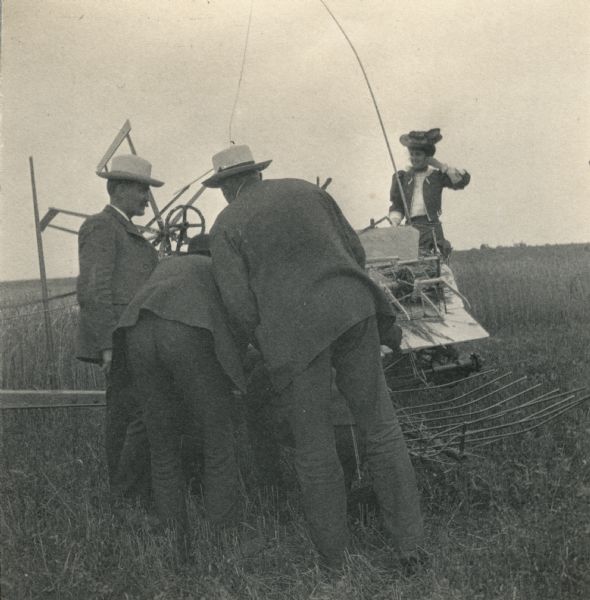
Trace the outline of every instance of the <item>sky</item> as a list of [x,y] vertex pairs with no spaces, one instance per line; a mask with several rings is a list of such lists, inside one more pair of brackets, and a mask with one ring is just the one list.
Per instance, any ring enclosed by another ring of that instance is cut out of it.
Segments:
[[[40,213],[53,206],[93,215],[108,202],[104,180],[95,176],[96,165],[127,118],[138,154],[153,162],[153,175],[167,183],[153,192],[161,207],[178,189],[211,167],[211,155],[233,142],[249,144],[257,161],[273,159],[265,178],[295,177],[310,180],[333,178],[329,190],[356,229],[387,214],[392,165],[367,86],[351,49],[320,0],[179,0],[155,3],[133,0],[6,0],[2,8],[1,103],[0,281],[39,277],[28,157],[33,156]],[[398,137],[409,130],[439,127],[444,138],[437,146],[437,159],[471,172],[472,182],[466,190],[444,192],[442,223],[456,249],[515,244],[590,242],[590,4],[584,0],[495,0],[433,0],[429,2],[382,0],[325,0],[357,49],[371,83],[398,168],[409,164]],[[76,276],[78,269],[76,236],[49,229],[43,235],[48,277]],[[225,204],[219,191],[209,189],[196,204],[205,214],[208,229]],[[230,119],[238,88],[250,13],[251,19],[241,84],[230,133]],[[53,223],[77,229],[80,219],[60,216]]]

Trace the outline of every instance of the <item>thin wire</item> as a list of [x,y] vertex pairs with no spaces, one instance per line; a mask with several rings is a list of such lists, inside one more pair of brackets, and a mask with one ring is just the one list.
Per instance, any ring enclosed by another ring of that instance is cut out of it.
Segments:
[[352,50],[357,60],[369,90],[373,104],[377,114],[379,122],[385,141],[387,149],[393,168],[395,176],[400,192],[405,211],[406,219],[409,224],[411,224],[411,219],[405,195],[399,177],[397,176],[398,172],[395,161],[388,138],[380,112],[373,90],[360,57],[350,39],[334,15],[329,8],[324,0],[320,0],[344,36]]
[[231,113],[229,124],[229,144],[233,143],[232,134],[232,126],[233,120],[239,97],[241,86],[245,66],[246,54],[249,40],[250,30],[253,8],[253,0],[251,0],[249,17],[247,30],[243,53],[240,73],[235,97]]

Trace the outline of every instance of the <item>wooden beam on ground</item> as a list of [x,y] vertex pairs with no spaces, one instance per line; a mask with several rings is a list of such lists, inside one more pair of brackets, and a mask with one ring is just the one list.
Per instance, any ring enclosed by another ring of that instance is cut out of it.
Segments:
[[0,407],[2,410],[11,409],[54,408],[97,407],[103,407],[106,403],[105,392],[100,390],[0,390]]

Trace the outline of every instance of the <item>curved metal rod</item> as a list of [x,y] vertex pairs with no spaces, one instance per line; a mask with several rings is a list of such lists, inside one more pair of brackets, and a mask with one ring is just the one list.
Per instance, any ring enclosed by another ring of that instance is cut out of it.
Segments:
[[412,224],[410,213],[404,191],[398,176],[398,172],[389,141],[376,99],[366,72],[359,55],[356,50],[350,39],[334,15],[329,8],[324,0],[319,0],[323,5],[338,27],[348,43],[356,58],[361,70],[370,93],[374,108],[375,108],[390,159],[394,170],[395,178],[398,184],[405,213],[406,220],[408,224]]
[[[484,413],[488,413],[494,409],[507,403],[514,399],[524,395],[541,386],[541,384],[536,385],[521,391],[497,402],[489,406],[472,413],[465,413],[458,415],[453,415],[449,417],[459,419],[463,417],[470,417],[473,415],[480,415]],[[463,424],[471,425],[485,420],[491,417],[495,417],[497,413],[496,414],[492,413],[477,419],[471,420]],[[448,428],[448,425],[437,425],[435,426],[430,426],[430,429],[443,429],[443,431],[449,431],[454,428]],[[520,409],[522,405],[519,405],[515,408]],[[439,418],[431,420],[443,420]],[[447,429],[443,428],[447,427]]]
[[[426,411],[418,414],[422,415],[435,414],[435,413],[453,411],[459,410],[477,403],[486,397],[481,397],[459,405],[445,408]],[[550,396],[552,394],[556,394],[560,390],[556,388],[546,393],[539,397],[538,401],[546,401],[557,397],[559,396],[554,396],[550,398],[544,398],[546,396]],[[448,416],[452,417],[459,415],[454,414]],[[439,420],[434,418],[430,420]],[[545,400],[540,400],[542,397]],[[534,389],[533,387],[528,389]],[[528,405],[528,403],[522,406]]]
[[[573,405],[578,401],[574,399],[576,395],[571,395],[560,402],[551,405],[524,417],[521,419],[507,423],[503,423],[479,430],[472,430],[466,431],[465,435],[473,435],[477,433],[484,432],[487,428],[488,432],[495,429],[499,429],[524,423],[540,418],[546,414],[550,414],[565,404],[574,400]],[[451,433],[452,429],[436,434],[436,438],[443,437],[447,437],[454,434]],[[484,418],[462,424],[457,426],[471,425],[485,420],[485,418]],[[504,412],[501,416],[510,412],[514,412],[521,409],[523,406],[519,406]]]
[[[516,380],[505,385],[495,389],[477,398],[478,401],[483,400],[492,396],[497,393],[526,380],[526,375]],[[467,392],[461,396],[457,397],[451,401],[447,401],[444,403],[448,404],[464,397],[465,397],[472,392]],[[472,391],[477,391],[485,387],[488,384],[485,384],[475,389]],[[493,381],[497,381],[509,375],[510,374],[507,374],[499,377]],[[452,406],[445,409],[448,410],[452,409]],[[418,410],[413,412],[419,412]],[[431,420],[437,420],[436,418]]]
[[[536,420],[540,419],[569,407],[577,404],[581,400],[573,395],[571,395],[559,402],[545,407],[537,411],[525,416],[518,420],[504,423],[500,423],[486,427],[469,431],[469,435],[473,435],[510,427],[532,422]],[[514,412],[512,411],[507,411],[499,416],[503,416],[509,412]]]
[[[590,399],[590,395],[572,403],[548,415],[545,415],[547,418],[540,422],[534,424],[527,428],[512,432],[508,432],[504,434],[496,436],[488,436],[484,438],[476,439],[471,442],[477,447],[483,447],[491,444],[503,439],[532,431],[564,414],[579,405]],[[480,440],[484,440],[484,443],[480,443]]]
[[[497,372],[496,368],[485,371],[482,371],[464,378],[447,383],[427,387],[413,388],[402,390],[391,390],[392,394],[416,392],[431,392],[432,390],[441,389],[447,387],[451,387],[459,384],[488,374]],[[487,383],[480,387],[483,387],[492,383],[511,374],[511,372],[509,372]],[[435,402],[431,403],[419,405],[422,407],[434,406],[442,403],[440,402]],[[462,397],[462,395],[452,400],[447,400],[442,402],[451,402]],[[475,389],[465,393],[464,395],[466,395],[481,388],[475,388]],[[414,406],[410,408],[414,409]]]

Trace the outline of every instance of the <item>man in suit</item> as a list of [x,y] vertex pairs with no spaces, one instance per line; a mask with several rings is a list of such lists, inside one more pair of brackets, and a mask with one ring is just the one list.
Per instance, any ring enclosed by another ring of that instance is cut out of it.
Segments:
[[[79,275],[77,283],[77,297],[80,308],[80,314],[77,343],[77,358],[100,365],[107,377],[105,441],[109,480],[113,496],[137,496],[147,499],[149,485],[147,448],[142,441],[143,426],[134,415],[133,391],[126,371],[122,344],[117,335],[113,335],[120,316],[137,291],[148,278],[158,262],[157,252],[132,222],[132,217],[143,215],[148,202],[149,186],[159,187],[164,183],[151,177],[151,163],[135,155],[121,155],[113,158],[110,171],[97,174],[106,179],[110,203],[99,213],[88,217],[81,226],[79,233]],[[136,464],[124,471],[119,467],[120,456],[126,439],[136,450]]]
[[210,235],[214,274],[233,327],[260,350],[295,439],[296,452],[295,467],[302,490],[304,508],[313,539],[326,565],[340,568],[348,542],[344,479],[337,453],[330,410],[332,369],[336,372],[336,384],[346,400],[366,440],[368,463],[386,528],[396,549],[405,555],[422,542],[423,530],[415,477],[404,440],[388,391],[381,363],[379,330],[390,329],[395,316],[389,302],[363,269],[365,256],[360,240],[330,195],[318,187],[298,179],[261,180],[260,172],[271,162],[255,163],[248,146],[233,146],[213,156],[214,175],[202,183],[207,187],[220,187],[229,204],[217,218]]
[[[404,218],[420,231],[419,245],[422,251],[431,251],[436,247],[446,258],[451,253],[451,244],[445,239],[441,222],[439,218],[442,212],[442,192],[444,188],[460,190],[466,187],[470,181],[470,174],[464,170],[447,165],[434,158],[437,143],[443,139],[439,129],[432,129],[428,131],[412,131],[400,137],[400,142],[408,148],[411,166],[405,170],[400,170],[393,176],[390,194],[391,203],[389,217],[393,226],[399,225]],[[409,211],[409,218],[405,210]]]
[[202,440],[204,500],[208,516],[214,524],[235,524],[238,506],[238,471],[235,454],[231,419],[232,389],[246,390],[240,354],[228,325],[228,320],[212,274],[211,260],[208,254],[208,236],[203,234],[189,241],[189,255],[164,258],[158,265],[147,282],[142,286],[121,317],[118,330],[124,330],[127,361],[131,375],[138,389],[142,416],[146,427],[151,453],[152,486],[156,508],[163,523],[172,526],[179,534],[179,540],[187,543],[187,520],[181,454],[181,438],[183,434]]

